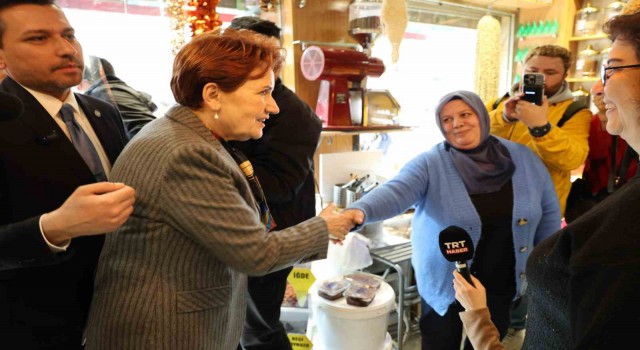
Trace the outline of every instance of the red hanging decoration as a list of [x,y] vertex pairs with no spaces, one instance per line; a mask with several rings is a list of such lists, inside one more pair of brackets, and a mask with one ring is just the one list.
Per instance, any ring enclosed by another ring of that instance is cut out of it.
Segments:
[[191,32],[193,37],[207,31],[213,30],[222,24],[216,11],[216,7],[219,3],[220,0],[192,0],[188,1],[187,19],[190,25]]

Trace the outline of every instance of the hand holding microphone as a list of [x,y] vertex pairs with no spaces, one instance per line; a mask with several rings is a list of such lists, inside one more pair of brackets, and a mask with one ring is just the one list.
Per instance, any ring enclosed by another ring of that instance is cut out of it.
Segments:
[[472,285],[474,285],[467,265],[467,261],[473,259],[474,250],[473,243],[469,235],[463,228],[456,226],[449,226],[439,233],[439,243],[440,249],[444,257],[449,261],[455,262],[457,271]]
[[463,278],[461,274],[456,271],[453,271],[454,278],[453,281],[455,293],[455,296],[458,301],[467,311],[487,308],[486,291],[481,282],[472,275],[470,276],[473,282],[473,285],[469,283]]

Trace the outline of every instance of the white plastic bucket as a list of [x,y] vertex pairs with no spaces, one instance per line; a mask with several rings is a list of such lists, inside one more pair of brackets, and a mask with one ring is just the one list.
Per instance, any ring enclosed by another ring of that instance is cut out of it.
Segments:
[[334,301],[330,301],[318,296],[316,286],[311,287],[309,293],[312,299],[313,316],[316,329],[312,341],[314,345],[313,350],[385,350],[389,313],[395,308],[395,293],[388,283],[382,282],[372,303],[365,307],[358,307],[347,304],[344,297]]

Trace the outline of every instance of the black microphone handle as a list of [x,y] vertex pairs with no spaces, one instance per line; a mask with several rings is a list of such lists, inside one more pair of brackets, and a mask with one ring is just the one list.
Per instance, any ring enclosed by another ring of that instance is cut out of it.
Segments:
[[474,283],[473,283],[471,278],[469,269],[466,262],[464,261],[456,261],[455,264],[457,270],[465,279],[470,284],[475,287]]

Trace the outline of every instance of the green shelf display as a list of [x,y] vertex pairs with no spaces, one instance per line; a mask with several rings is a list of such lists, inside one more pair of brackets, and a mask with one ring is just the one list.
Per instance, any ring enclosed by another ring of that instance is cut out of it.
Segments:
[[559,28],[559,24],[557,19],[550,20],[548,18],[547,20],[531,21],[532,22],[521,23],[518,28],[516,35],[520,40],[524,40],[528,38],[535,37],[545,37],[550,36],[554,37],[558,35]]

